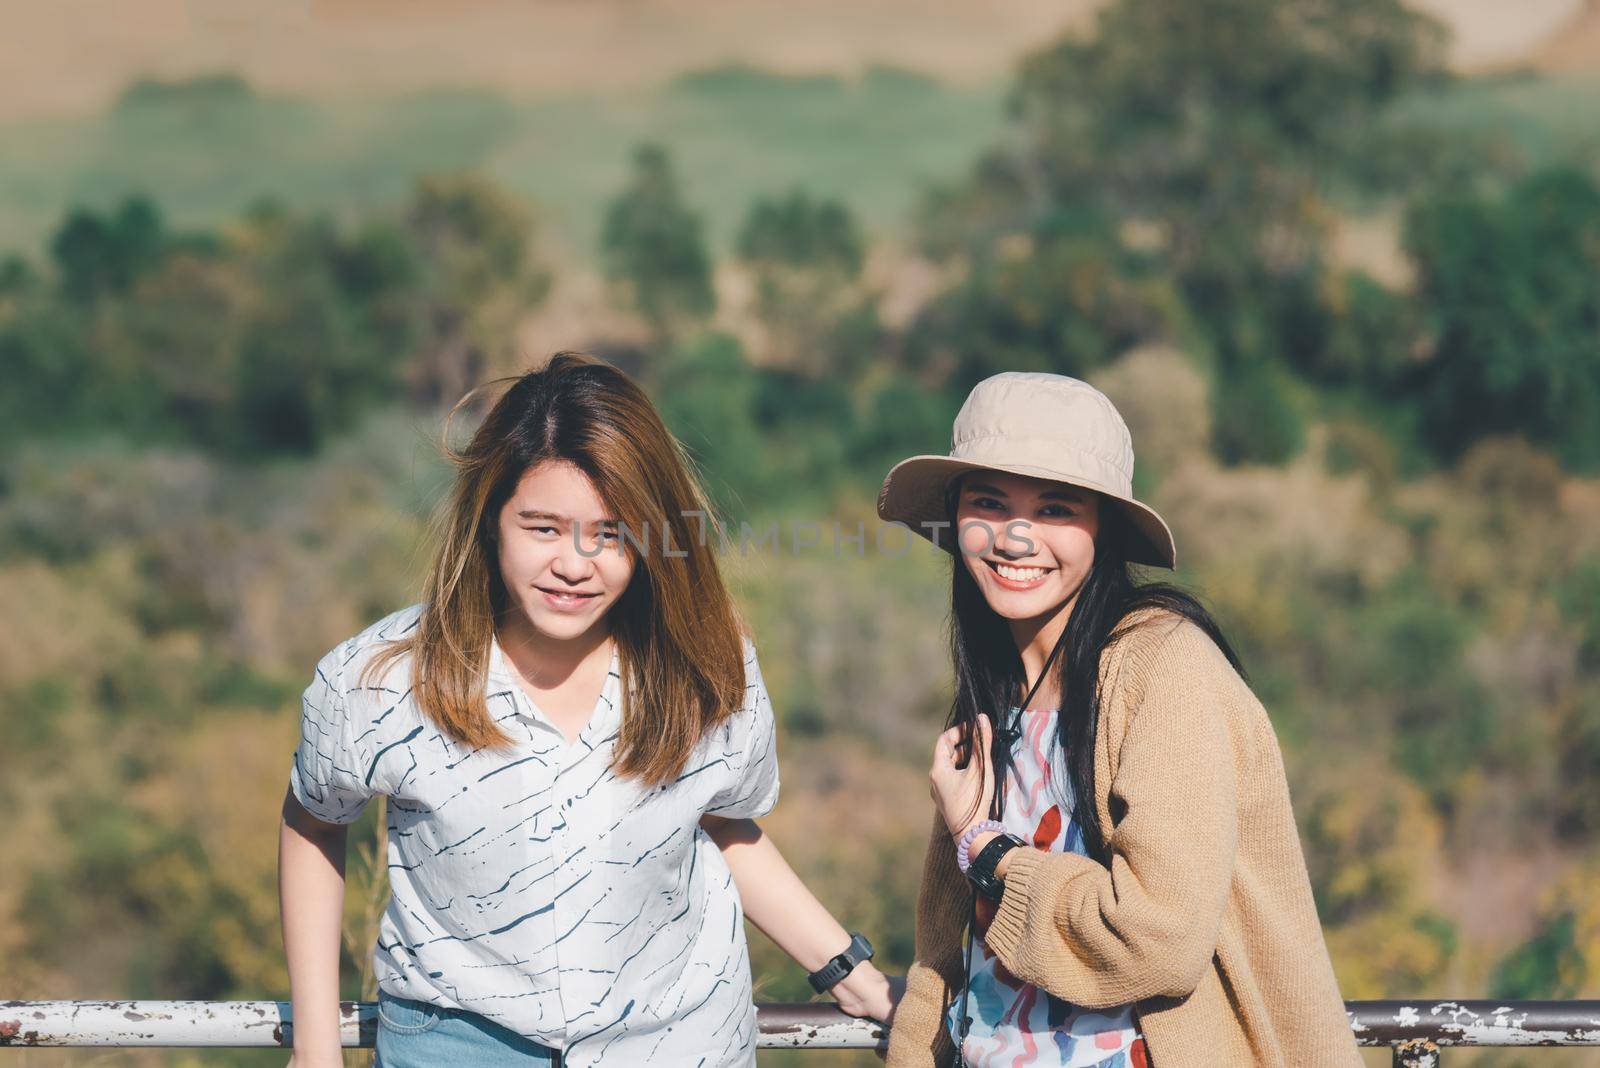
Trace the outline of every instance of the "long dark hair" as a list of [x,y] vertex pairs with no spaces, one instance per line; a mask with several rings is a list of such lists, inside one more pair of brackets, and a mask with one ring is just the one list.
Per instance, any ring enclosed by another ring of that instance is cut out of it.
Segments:
[[[1064,645],[1054,664],[1062,702],[1058,718],[1057,738],[1072,794],[1058,798],[1077,816],[1090,857],[1109,866],[1109,853],[1095,813],[1095,742],[1099,719],[1098,669],[1103,650],[1127,629],[1117,629],[1131,612],[1148,607],[1163,607],[1197,624],[1210,636],[1243,679],[1249,680],[1240,660],[1208,610],[1189,592],[1170,582],[1135,583],[1127,555],[1128,546],[1139,536],[1116,500],[1101,494],[1094,563],[1077,596],[1065,628]],[[983,712],[997,728],[1005,722],[1010,708],[1021,699],[1026,681],[1020,654],[1005,621],[991,609],[960,555],[953,553],[950,641],[956,688],[948,726],[963,726],[966,738],[976,737],[977,715]],[[994,761],[997,804],[1004,794],[1011,747],[997,738],[988,759]],[[950,518],[954,524],[957,480],[946,497]]]

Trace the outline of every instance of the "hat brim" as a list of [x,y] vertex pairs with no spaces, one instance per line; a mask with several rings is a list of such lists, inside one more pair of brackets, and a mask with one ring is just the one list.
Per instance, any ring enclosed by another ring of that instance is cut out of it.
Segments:
[[1131,562],[1169,568],[1176,568],[1175,543],[1169,527],[1155,510],[1137,500],[1091,480],[1067,476],[1055,470],[1024,465],[1002,465],[962,460],[940,455],[920,455],[897,463],[885,478],[878,497],[877,513],[884,521],[899,522],[947,552],[953,549],[954,539],[947,533],[941,537],[938,532],[946,529],[949,519],[945,504],[945,491],[951,479],[971,470],[990,470],[1049,480],[1094,490],[1120,503],[1138,535],[1128,547],[1127,558]]

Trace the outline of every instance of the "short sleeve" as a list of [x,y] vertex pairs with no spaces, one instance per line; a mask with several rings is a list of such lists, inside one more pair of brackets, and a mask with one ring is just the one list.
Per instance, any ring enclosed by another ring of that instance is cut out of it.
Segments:
[[344,824],[356,820],[375,791],[365,782],[365,762],[352,741],[353,733],[347,706],[343,664],[348,650],[344,644],[327,653],[318,663],[314,677],[302,694],[301,739],[290,771],[290,787],[297,800],[311,815],[324,822]]
[[728,782],[711,800],[706,813],[726,818],[754,818],[767,814],[775,806],[779,791],[779,773],[776,746],[776,727],[774,714],[753,646],[746,642],[746,695],[740,709],[727,724],[727,741],[731,766],[737,769]]

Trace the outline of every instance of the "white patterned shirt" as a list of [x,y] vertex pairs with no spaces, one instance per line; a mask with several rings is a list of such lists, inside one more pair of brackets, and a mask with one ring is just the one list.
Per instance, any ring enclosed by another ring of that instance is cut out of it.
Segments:
[[364,688],[357,681],[372,651],[416,627],[422,605],[414,605],[375,623],[324,655],[303,698],[302,738],[291,769],[291,789],[304,808],[324,822],[349,823],[373,796],[387,795],[389,897],[374,956],[379,986],[392,995],[475,1012],[549,1047],[565,1050],[567,1065],[754,1065],[755,1015],[741,904],[721,852],[699,826],[700,816],[755,817],[771,811],[779,786],[773,713],[752,645],[746,640],[746,695],[738,712],[707,734],[675,781],[649,789],[615,775],[610,766],[621,719],[617,656],[587,726],[571,745],[517,683],[498,640],[492,643],[486,697],[490,714],[516,740],[513,750],[466,749],[438,730],[411,699],[409,655],[398,658]]

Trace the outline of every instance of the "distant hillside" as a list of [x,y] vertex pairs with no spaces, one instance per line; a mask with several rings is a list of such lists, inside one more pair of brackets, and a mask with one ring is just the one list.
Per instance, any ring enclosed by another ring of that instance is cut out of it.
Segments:
[[410,91],[444,85],[484,87],[516,94],[613,91],[657,85],[687,70],[737,61],[780,71],[849,74],[875,62],[911,67],[970,85],[1000,78],[1019,53],[1093,12],[1098,0],[877,0],[869,5],[843,0],[580,0],[483,0],[449,4],[412,0],[187,0],[122,0],[111,19],[100,0],[0,1],[0,120],[99,111],[139,77],[186,78],[222,70],[235,71],[263,91],[312,95]]
[[1547,41],[1573,18],[1586,0],[1406,0],[1413,8],[1426,12],[1449,27],[1452,35],[1451,56],[1453,65],[1462,72],[1471,73],[1525,66]]
[[[1003,77],[1018,54],[1070,26],[1086,26],[1104,0],[881,0],[866,4],[845,0],[473,0],[447,4],[424,0],[126,0],[108,9],[100,0],[0,1],[0,120],[97,112],[140,77],[182,78],[233,70],[265,91],[312,95],[408,91],[444,85],[485,87],[517,94],[611,91],[659,84],[686,70],[736,61],[780,71],[850,73],[875,62],[911,67],[968,85]],[[1600,49],[1591,10],[1582,43],[1560,29],[1585,8],[1583,0],[1412,0],[1453,29],[1455,65],[1469,71],[1517,65],[1536,55],[1555,70],[1595,69]]]
[[593,255],[603,205],[625,182],[631,149],[647,138],[670,146],[681,168],[689,201],[705,214],[714,242],[724,247],[753,199],[798,187],[847,201],[874,236],[902,232],[925,184],[956,179],[1002,127],[1001,80],[978,87],[949,87],[913,70],[878,66],[842,78],[831,74],[781,75],[733,64],[692,71],[653,91],[526,98],[481,88],[438,89],[322,100],[275,92],[235,78],[211,76],[187,81],[144,79],[124,88],[105,116],[0,123],[0,251],[36,250],[72,206],[108,207],[131,193],[149,194],[179,226],[214,226],[265,197],[338,214],[367,213],[404,200],[418,175],[476,168],[533,202],[565,258]]
[[1554,33],[1549,36],[1532,58],[1533,65],[1542,71],[1553,73],[1600,74],[1600,3],[1595,0],[1584,0],[1581,8]]

